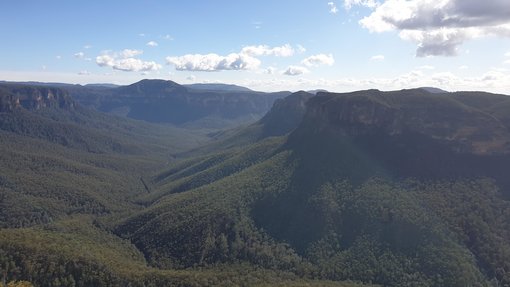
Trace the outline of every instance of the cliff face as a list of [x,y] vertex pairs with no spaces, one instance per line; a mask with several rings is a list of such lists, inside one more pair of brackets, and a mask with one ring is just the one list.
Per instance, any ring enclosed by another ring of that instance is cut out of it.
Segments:
[[57,108],[71,110],[75,108],[75,103],[66,92],[58,88],[57,88],[22,86],[4,85],[6,86],[0,86],[0,112],[11,112],[17,109],[36,110],[47,108]]
[[386,136],[403,136],[411,134],[421,135],[450,146],[454,151],[478,154],[491,154],[510,153],[510,132],[500,119],[482,110],[469,106],[445,94],[433,94],[420,90],[406,90],[394,92],[382,92],[375,90],[363,91],[345,94],[332,94],[322,93],[310,100],[305,120],[310,122],[321,131],[327,131],[354,137],[375,135]]
[[277,99],[274,103],[271,109],[260,121],[264,128],[265,136],[278,136],[283,135],[295,129],[304,117],[306,110],[306,103],[313,95],[304,91],[300,91],[292,94],[282,99]]

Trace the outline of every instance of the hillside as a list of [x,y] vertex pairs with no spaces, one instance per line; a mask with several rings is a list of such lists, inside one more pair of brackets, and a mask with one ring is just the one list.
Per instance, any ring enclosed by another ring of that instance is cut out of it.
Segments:
[[231,149],[241,149],[248,145],[269,137],[283,136],[297,128],[305,114],[305,107],[306,103],[313,95],[306,92],[301,91],[293,93],[286,97],[275,101],[271,109],[259,120],[249,125],[245,125],[229,130],[216,132],[211,134],[214,139],[211,143],[188,151],[178,156],[182,157],[187,157],[201,155],[205,155]]
[[[273,268],[293,272],[301,277],[331,280],[353,280],[390,286],[485,286],[510,283],[510,275],[503,266],[510,266],[510,203],[504,199],[509,193],[504,171],[510,167],[507,147],[508,131],[499,119],[483,110],[470,93],[435,94],[420,89],[392,92],[382,92],[373,90],[344,94],[321,93],[309,99],[303,120],[288,137],[266,138],[248,147],[184,161],[155,176],[152,181],[154,193],[140,198],[148,208],[118,223],[114,233],[132,241],[145,255],[150,265],[168,268],[182,268],[222,263],[246,262],[264,268]],[[506,100],[497,95],[478,94],[476,99],[483,102]]]
[[0,232],[0,268],[7,281],[22,279],[30,281],[39,286],[212,286],[238,286],[242,284],[293,286],[361,286],[351,283],[316,281],[310,278],[302,278],[291,272],[259,268],[241,263],[215,266],[199,270],[166,270],[149,266],[145,257],[132,243],[112,233],[112,223],[144,209],[145,204],[137,199],[154,191],[149,176],[173,159],[174,155],[208,141],[203,135],[169,126],[159,125],[112,116],[85,108],[71,98],[65,90],[53,87],[7,84],[0,87],[2,108],[0,115]]
[[106,214],[133,207],[126,199],[146,190],[139,179],[172,159],[172,154],[206,142],[206,137],[171,127],[154,125],[115,117],[95,112],[82,107],[78,104],[62,89],[43,87],[6,85],[0,87],[0,147],[2,158],[0,165],[0,187],[2,194],[0,217],[0,227],[15,227],[46,223],[75,213],[98,214]]
[[[507,96],[473,92],[433,93],[417,89],[388,92],[371,90],[340,94],[320,92],[316,95],[298,92],[276,102],[266,115],[253,124],[215,135],[216,141],[191,151],[185,151],[190,132],[172,128],[162,137],[165,127],[114,117],[84,109],[79,104],[59,106],[49,102],[46,107],[29,109],[16,105],[0,115],[18,119],[37,116],[37,120],[2,131],[2,154],[10,158],[3,162],[0,183],[3,192],[1,217],[4,228],[0,232],[0,266],[8,272],[8,279],[27,279],[42,285],[75,285],[256,286],[356,286],[375,284],[381,286],[503,286],[510,284],[510,186],[505,172],[510,169],[510,130],[504,109],[510,101]],[[88,136],[82,139],[66,136],[67,143],[53,139],[76,129]],[[115,149],[95,133],[118,143]],[[171,140],[178,140],[173,147],[165,150],[165,145]],[[107,135],[100,128],[100,122],[109,125]],[[8,102],[16,102],[16,93],[10,92]],[[43,262],[52,262],[48,268],[35,268]],[[40,123],[35,130],[27,129],[34,121]],[[74,128],[53,128],[64,123]],[[46,89],[34,93],[47,96]]]

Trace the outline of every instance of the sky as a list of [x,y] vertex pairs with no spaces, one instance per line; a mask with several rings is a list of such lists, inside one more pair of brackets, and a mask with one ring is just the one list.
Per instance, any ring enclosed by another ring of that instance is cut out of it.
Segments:
[[4,0],[0,5],[0,80],[75,83],[101,83],[130,84],[145,78],[171,80],[181,84],[202,83],[220,83],[235,84],[262,91],[325,89],[338,92],[366,89],[391,90],[431,86],[451,91],[476,90],[510,94],[510,5],[509,0],[308,0],[209,0],[182,1],[166,0],[112,0],[108,1],[90,0]]

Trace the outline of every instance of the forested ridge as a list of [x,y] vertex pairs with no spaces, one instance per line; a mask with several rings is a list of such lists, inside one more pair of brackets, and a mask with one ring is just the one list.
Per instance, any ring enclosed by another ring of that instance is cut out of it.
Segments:
[[62,90],[27,88],[31,95],[48,96],[48,91],[66,100],[61,104],[16,105],[21,89],[8,86],[1,89],[4,109],[0,114],[0,267],[9,286],[27,281],[37,286],[372,286],[510,286],[510,186],[506,173],[510,167],[510,127],[504,107],[510,106],[510,99],[505,96],[482,93],[454,93],[432,94],[422,89],[387,92],[372,90],[345,94],[319,93],[316,97],[302,91],[277,101],[265,117],[248,126],[225,132],[211,133],[143,122],[101,113],[77,104]]

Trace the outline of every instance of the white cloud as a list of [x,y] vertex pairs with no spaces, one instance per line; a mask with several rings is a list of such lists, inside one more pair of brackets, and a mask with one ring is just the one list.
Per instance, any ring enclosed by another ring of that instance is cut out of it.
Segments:
[[86,45],[82,48],[87,49],[93,48],[92,47],[92,46],[87,44],[88,45]]
[[62,58],[62,56],[58,55],[55,57],[57,60],[61,60]]
[[307,73],[309,73],[309,71],[307,68],[299,66],[289,66],[283,73],[284,75],[293,76],[301,75]]
[[462,65],[458,68],[461,70],[466,70],[470,68],[466,65]]
[[[167,64],[175,66],[175,69],[179,71],[204,71],[209,72],[225,70],[255,70],[260,66],[261,62],[257,57],[262,56],[267,56],[288,57],[294,55],[295,50],[289,43],[282,46],[272,47],[266,45],[250,46],[246,46],[238,53],[234,53],[224,56],[213,53],[207,54],[188,54],[183,56],[173,57],[166,57]],[[298,50],[305,49],[298,45]]]
[[503,62],[505,64],[510,64],[510,52],[505,53],[504,56],[508,59]]
[[353,6],[362,6],[370,8],[374,8],[381,4],[379,2],[372,0],[344,0],[344,6],[346,10],[350,10]]
[[83,70],[77,73],[80,75],[90,75],[90,72],[86,70]]
[[301,63],[306,66],[310,67],[314,66],[327,65],[332,66],[335,62],[334,58],[333,58],[332,54],[327,54],[329,55],[323,54],[318,54],[309,57],[303,60],[302,61]]
[[276,73],[277,69],[273,67],[269,66],[271,67],[266,68],[264,71],[265,75],[266,74],[272,75]]
[[252,21],[252,26],[256,29],[261,29],[262,27],[263,22],[259,21],[254,21],[253,23]]
[[127,71],[136,71],[134,72],[143,71],[155,71],[160,70],[162,66],[153,61],[143,61],[134,57],[139,55],[143,53],[143,51],[126,49],[120,52],[114,53],[108,51],[103,53],[102,55],[96,57],[96,64],[102,67],[110,67],[116,70]]
[[143,33],[139,33],[138,36],[140,37],[144,37],[147,36]]
[[382,61],[386,58],[385,57],[384,55],[374,55],[376,56],[372,56],[371,59],[373,61]]
[[186,77],[186,80],[191,81],[195,81],[196,79],[197,78],[193,75],[189,75],[191,76]]
[[415,42],[418,47],[416,54],[418,57],[433,56],[454,56],[458,54],[458,47],[467,40],[487,36],[510,37],[510,6],[507,0],[490,0],[486,1],[466,0],[416,0],[412,1],[402,0],[386,0],[382,5],[376,6],[374,11],[368,16],[360,20],[360,24],[372,32],[381,32],[395,30],[401,31],[400,35],[402,39]]
[[190,54],[178,57],[166,57],[167,64],[174,65],[176,70],[183,71],[205,71],[209,72],[225,70],[252,70],[258,68],[261,62],[257,59],[246,54],[240,53],[232,53],[226,56],[222,56],[213,53],[204,55],[200,54]]
[[113,67],[115,63],[115,59],[114,57],[107,54],[105,54],[96,57],[96,63],[101,67],[103,67],[108,66]]
[[272,47],[272,48],[266,45],[250,46],[245,47],[241,50],[241,54],[245,54],[251,56],[267,56],[288,57],[293,56],[295,52],[294,48],[290,45],[289,44],[285,44],[285,45],[278,47]]
[[118,52],[119,57],[126,58],[130,58],[143,54],[143,52],[142,50],[130,49],[124,49],[124,50],[119,53]]
[[161,37],[164,39],[167,40],[173,40],[173,37],[171,35],[167,34]]
[[335,3],[333,2],[329,2],[327,3],[330,9],[330,13],[335,14],[338,12],[338,8],[337,8]]
[[157,47],[158,45],[158,43],[154,41],[148,41],[150,42],[146,43],[147,46],[152,47]]
[[298,43],[297,48],[298,53],[302,53],[306,52],[306,48],[303,46],[299,44]]
[[85,55],[84,52],[78,52],[74,54],[74,57],[77,58],[81,59],[84,58]]
[[113,68],[117,70],[126,71],[156,71],[160,69],[161,67],[162,66],[153,61],[143,61],[139,59],[133,58],[126,58],[124,59],[116,60],[114,63]]

